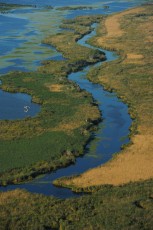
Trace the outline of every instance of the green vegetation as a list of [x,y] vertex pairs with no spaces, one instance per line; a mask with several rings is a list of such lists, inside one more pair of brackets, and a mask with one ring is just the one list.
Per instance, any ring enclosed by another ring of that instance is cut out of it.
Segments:
[[71,6],[68,6],[64,7],[59,7],[55,9],[63,11],[64,10],[88,10],[91,9],[89,10],[93,9],[93,7],[87,6],[73,6],[75,7]]
[[133,183],[118,187],[105,186],[88,188],[88,192],[92,192],[92,195],[87,195],[77,198],[62,200],[35,194],[31,194],[22,190],[16,190],[4,193],[0,193],[0,207],[1,213],[0,218],[1,226],[1,230],[8,229],[12,230],[25,229],[31,230],[60,229],[66,230],[79,229],[104,229],[109,230],[120,229],[137,230],[144,229],[151,230],[153,225],[153,180],[137,183]]
[[111,42],[106,40],[100,44],[100,40],[98,39],[105,37],[106,33],[106,30],[101,30],[101,26],[104,25],[104,20],[101,24],[97,30],[97,36],[91,39],[90,42],[104,48],[105,47],[111,50],[115,50],[122,55],[118,60],[109,63],[105,63],[99,67],[91,70],[88,75],[88,79],[96,83],[102,84],[107,90],[114,91],[120,96],[122,100],[126,101],[129,105],[130,113],[134,119],[136,117],[140,125],[146,126],[144,130],[149,131],[152,126],[152,119],[153,109],[151,101],[152,101],[152,92],[153,87],[152,76],[152,44],[151,40],[152,32],[153,31],[149,30],[152,26],[152,19],[153,15],[152,13],[153,5],[144,8],[142,13],[133,14],[129,14],[123,17],[121,23],[121,29],[126,32],[121,37],[117,38],[112,38]]
[[[49,35],[56,34],[59,29],[59,25],[61,25],[65,13],[59,11],[46,9],[46,7],[40,8],[41,7],[35,8],[32,6],[26,7],[22,6],[22,8],[18,8],[18,11],[11,11],[11,14],[9,17],[10,19],[13,15],[12,14],[16,14],[21,16],[21,23],[27,24],[28,26],[21,27],[16,30],[16,25],[13,26],[15,30],[15,33],[18,37],[18,33],[20,33],[20,41],[24,41],[21,46],[16,46],[11,52],[3,53],[1,60],[1,71],[3,68],[4,72],[8,67],[8,66],[12,66],[12,59],[21,59],[21,56],[24,63],[29,71],[35,71],[37,67],[36,65],[42,61],[47,59],[56,53],[55,51],[50,49],[49,47],[41,44],[42,40]],[[1,39],[4,40],[6,39],[5,33],[1,33]],[[38,13],[39,15],[39,21],[42,23],[35,23],[38,19]],[[18,64],[18,68],[22,68],[22,64]],[[36,28],[32,33],[31,28]],[[41,36],[37,36],[37,33],[41,34]],[[19,19],[14,19],[13,18],[14,22]],[[20,42],[16,44],[21,44]],[[5,18],[2,19],[5,21]]]
[[[33,101],[42,105],[41,112],[34,118],[27,118],[23,120],[11,121],[0,121],[1,128],[0,137],[0,184],[4,185],[12,183],[19,183],[25,180],[29,180],[40,174],[52,171],[59,167],[63,167],[75,161],[75,157],[83,153],[85,145],[90,138],[90,131],[99,121],[101,117],[97,106],[93,102],[92,97],[86,92],[81,90],[78,86],[71,82],[66,77],[69,72],[76,71],[89,64],[91,64],[105,58],[104,54],[78,45],[75,41],[91,30],[90,26],[86,30],[87,17],[78,18],[78,25],[75,31],[70,33],[66,31],[58,35],[46,39],[45,42],[56,46],[58,50],[62,51],[64,55],[67,59],[63,61],[50,61],[44,62],[44,65],[39,68],[39,72],[29,73],[15,72],[1,77],[2,83],[1,88],[6,91],[11,92],[21,92],[31,94]],[[99,19],[98,15],[97,17],[90,17],[90,24],[94,21]],[[67,42],[71,45],[66,46]],[[77,19],[75,24],[77,26]]]
[[109,6],[108,5],[104,5],[103,8],[105,9],[109,9]]
[[[129,112],[133,120],[134,118],[130,136],[131,140],[131,144],[123,146],[123,151],[119,154],[114,155],[113,159],[107,163],[94,169],[89,170],[76,177],[62,178],[54,182],[56,185],[70,187],[74,190],[79,190],[88,186],[104,184],[109,184],[116,185],[153,178],[153,126],[152,120],[153,110],[153,105],[152,101],[153,95],[153,67],[152,63],[153,55],[153,45],[152,41],[153,33],[152,29],[153,25],[153,15],[152,13],[153,5],[129,10],[121,13],[108,16],[105,20],[102,20],[97,31],[97,35],[89,41],[93,44],[112,50],[116,50],[120,55],[120,59],[108,63],[106,62],[97,68],[92,68],[87,77],[95,83],[101,84],[108,90],[116,92],[119,97],[129,105]],[[137,160],[138,162],[136,167]]]
[[[86,34],[90,33],[92,30],[90,26],[94,23],[98,23],[106,17],[106,16],[101,15],[97,15],[95,16],[79,16],[74,19],[63,20],[63,24],[60,26],[61,28],[70,29],[73,31],[75,31],[75,35],[83,37],[81,36],[84,36]],[[80,37],[75,38],[78,40],[79,38]]]
[[[89,132],[93,121],[99,118],[97,107],[93,106],[91,96],[66,79],[66,74],[73,69],[71,65],[68,71],[68,62],[71,60],[66,60],[61,62],[49,62],[44,66],[40,68],[40,72],[32,73],[16,73],[10,74],[2,78],[4,89],[13,92],[19,91],[28,93],[32,95],[34,101],[42,104],[42,109],[40,114],[34,118],[21,121],[1,121],[2,132],[0,145],[4,141],[6,146],[0,147],[3,151],[10,146],[10,149],[2,157],[8,157],[7,162],[10,161],[9,154],[11,154],[13,144],[16,143],[16,151],[24,141],[26,149],[33,143],[32,149],[39,148],[43,141],[45,151],[40,155],[48,160],[39,161],[35,152],[34,157],[37,162],[31,166],[21,168],[10,171],[12,177],[16,178],[15,184],[23,177],[30,180],[24,175],[30,175],[35,176],[44,172],[49,171],[58,166],[61,167],[70,161],[74,160],[74,155],[82,153],[83,146],[90,136]],[[142,229],[151,230],[153,225],[153,179],[119,186],[105,185],[80,188],[79,191],[90,193],[80,197],[63,200],[36,194],[31,194],[25,191],[17,190],[4,193],[0,192],[0,211],[1,209],[0,221],[2,230],[8,229],[12,230],[25,229],[31,230],[62,229],[87,229],[96,230],[106,229],[110,230],[119,229],[138,230]],[[111,49],[116,49],[122,52],[123,56],[118,60],[109,64],[107,63],[90,72],[89,77],[91,80],[102,84],[108,89],[117,91],[121,98],[128,102],[134,113],[133,117],[137,117],[137,129],[140,135],[136,136],[140,140],[133,144],[132,155],[134,160],[128,161],[134,165],[134,170],[137,171],[136,162],[147,167],[146,174],[151,165],[145,163],[148,157],[150,164],[152,154],[150,146],[152,135],[152,125],[151,121],[152,107],[152,85],[151,81],[152,67],[151,35],[152,31],[151,16],[151,9],[149,5],[145,10],[145,15],[138,16],[132,15],[126,15],[122,24],[122,28],[126,28],[127,32],[120,38],[111,38],[111,43],[104,44]],[[61,37],[65,43],[65,32],[47,41],[54,45],[63,52],[65,57],[67,57],[66,47],[59,42]],[[62,140],[60,152],[54,144],[48,148],[53,139],[54,143],[57,136],[58,148]],[[98,36],[93,40],[100,46],[97,39],[102,37],[102,34],[99,26]],[[83,54],[78,48],[82,61],[86,55],[88,61],[87,53]],[[77,57],[73,57],[73,49],[69,55],[73,58],[73,65],[76,61]],[[123,173],[125,173],[125,164],[122,157]],[[82,31],[86,29],[78,24],[78,28]],[[3,173],[1,177],[8,178],[8,174]],[[70,22],[70,26],[64,25],[74,30],[73,26]],[[131,172],[132,165],[128,165],[129,172]],[[57,67],[59,65],[60,71],[56,73]],[[133,178],[134,174],[130,174],[131,181]],[[66,137],[69,142],[64,142]],[[29,158],[30,164],[33,159]],[[83,121],[81,117],[87,118]],[[73,40],[70,32],[70,39]],[[125,154],[126,159],[129,155]],[[82,68],[82,65],[76,68]],[[149,155],[148,148],[151,154]]]
[[43,73],[50,73],[54,75],[55,76],[61,77],[62,76],[66,76],[68,73],[77,71],[82,69],[84,66],[93,64],[101,60],[105,60],[105,56],[104,53],[98,50],[99,49],[95,50],[85,47],[81,46],[76,43],[80,38],[87,34],[91,32],[91,24],[95,22],[99,22],[103,17],[99,16],[94,16],[92,17],[87,16],[83,17],[79,17],[74,20],[75,19],[69,20],[65,20],[62,26],[60,27],[67,28],[72,30],[74,31],[65,31],[61,33],[56,34],[55,36],[51,36],[42,41],[46,44],[54,46],[57,50],[61,52],[66,60],[58,62],[56,61],[44,61],[43,63],[44,65],[39,68],[39,71]]
[[30,5],[26,5],[12,4],[0,3],[0,13],[7,13],[7,11],[18,8],[24,7],[28,7]]
[[[1,126],[0,143],[1,184],[12,183],[19,182],[28,178],[29,179],[36,174],[44,173],[65,165],[70,162],[74,162],[74,157],[83,153],[83,148],[90,136],[89,132],[92,122],[100,118],[100,115],[97,108],[92,103],[92,97],[84,91],[82,91],[74,84],[68,81],[66,78],[61,80],[48,74],[32,73],[12,73],[1,78],[3,82],[2,88],[6,91],[15,92],[25,92],[31,94],[35,102],[42,104],[41,112],[34,118],[27,118],[23,120],[13,121],[0,121]],[[65,154],[68,150],[71,154]],[[93,110],[93,114],[89,112]],[[88,109],[85,112],[84,108]]]

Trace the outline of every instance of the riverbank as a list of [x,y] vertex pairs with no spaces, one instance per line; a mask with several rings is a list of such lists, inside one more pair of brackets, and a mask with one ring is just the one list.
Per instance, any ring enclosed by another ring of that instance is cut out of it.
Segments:
[[[153,180],[132,183],[122,186],[114,186],[104,185],[87,188],[86,191],[92,193],[89,195],[83,195],[77,199],[73,198],[64,200],[55,198],[50,196],[48,197],[42,195],[29,193],[23,190],[17,190],[6,192],[0,192],[0,221],[2,230],[8,229],[12,230],[25,229],[32,230],[43,229],[41,230],[50,229],[106,229],[110,230],[119,229],[152,229],[153,223],[152,215],[153,213],[152,203],[153,199]],[[52,91],[52,95],[56,96],[54,103],[56,103],[59,99],[59,103],[63,103],[60,98],[64,99],[63,104],[69,97],[65,97],[65,86],[69,88],[70,85],[65,84],[61,86],[61,82],[56,82],[57,79],[51,79],[52,75],[48,73],[48,80],[49,86],[47,83],[45,90]],[[34,83],[34,90],[37,84],[41,81],[39,90],[41,94],[43,80],[45,84],[44,74],[40,73],[39,72],[40,78],[37,79],[39,73],[34,73],[33,77],[29,76],[29,73],[25,74],[26,78],[25,82],[29,81],[29,85]],[[79,98],[80,94],[75,94],[75,86],[71,94],[68,89],[68,96],[74,94],[74,101],[76,100],[75,95]],[[71,130],[69,130],[71,138],[72,133]],[[20,87],[22,82],[18,82]],[[87,98],[85,91],[84,97]],[[77,90],[81,91],[78,87]],[[94,77],[96,77],[95,73]]]
[[[23,120],[5,121],[0,120],[1,126],[0,142],[1,150],[0,157],[1,161],[0,184],[3,185],[20,183],[24,181],[31,180],[41,174],[53,171],[58,168],[64,167],[75,162],[75,157],[83,155],[85,147],[91,137],[92,130],[95,129],[101,119],[101,115],[98,109],[98,105],[93,100],[92,96],[67,79],[67,74],[72,72],[80,70],[87,65],[90,65],[105,59],[104,53],[99,51],[76,45],[76,40],[86,34],[91,32],[91,24],[98,20],[102,17],[97,16],[93,17],[81,17],[76,20],[75,24],[77,31],[65,31],[55,36],[49,38],[44,42],[55,46],[64,53],[65,58],[61,61],[45,61],[43,66],[40,67],[38,72],[29,73],[15,72],[1,77],[2,82],[1,89],[12,93],[19,92],[31,94],[33,102],[41,104],[41,112],[34,118],[27,118]],[[68,21],[64,24],[73,24],[73,21]],[[69,46],[65,45],[69,42]]]
[[14,4],[0,3],[0,13],[5,14],[9,13],[7,12],[14,9],[15,9],[27,7],[31,7],[31,5],[26,5]]
[[106,63],[96,69],[94,69],[89,73],[88,78],[92,81],[104,85],[107,90],[114,90],[118,95],[123,100],[129,104],[129,111],[134,119],[134,134],[131,138],[132,144],[123,150],[121,153],[114,156],[113,160],[102,166],[90,170],[75,178],[60,180],[55,182],[55,183],[79,189],[97,185],[106,184],[119,185],[133,181],[146,180],[153,177],[153,147],[152,143],[153,135],[152,114],[153,110],[152,105],[152,91],[153,93],[152,76],[153,71],[152,64],[152,52],[153,48],[152,35],[152,17],[153,19],[152,11],[153,5],[133,9],[110,16],[103,20],[100,25],[98,31],[98,35],[91,42],[101,47],[112,50],[118,51],[121,55],[120,59],[111,63]]
[[61,26],[61,28],[67,29],[63,32],[61,32],[53,36],[50,36],[45,39],[44,39],[43,43],[50,45],[56,48],[56,50],[62,53],[63,59],[62,61],[45,61],[43,62],[43,66],[39,67],[39,72],[44,73],[48,73],[52,74],[57,77],[62,77],[62,76],[66,77],[69,73],[74,72],[76,72],[83,69],[83,67],[97,63],[97,62],[106,60],[105,54],[97,49],[94,50],[77,44],[77,41],[83,37],[84,35],[89,34],[92,30],[91,25],[96,22],[97,24],[104,17],[102,16],[94,16],[90,17],[88,16],[84,16],[82,17],[78,17],[74,19],[65,20]]
[[148,182],[132,183],[127,185],[114,187],[108,186],[104,186],[98,189],[97,187],[91,189],[93,194],[82,196],[79,198],[74,198],[63,200],[52,197],[51,196],[47,197],[42,195],[29,193],[23,190],[16,190],[3,193],[0,193],[0,207],[1,213],[0,218],[1,226],[1,230],[5,230],[9,228],[10,230],[29,229],[27,230],[48,229],[63,229],[67,230],[78,229],[104,229],[108,230],[121,229],[133,229],[137,230],[142,229],[152,229],[153,223],[152,214],[153,216],[153,181],[146,181]]

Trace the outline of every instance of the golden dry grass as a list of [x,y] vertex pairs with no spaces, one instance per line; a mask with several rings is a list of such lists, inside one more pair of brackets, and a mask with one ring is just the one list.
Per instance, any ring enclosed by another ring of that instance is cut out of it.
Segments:
[[142,59],[143,57],[143,55],[142,54],[128,53],[127,55],[127,59]]
[[132,63],[139,64],[143,64],[143,60],[144,56],[141,54],[131,53],[127,53],[126,58],[124,62],[125,63]]
[[152,156],[153,146],[152,142],[153,138],[153,135],[138,135],[133,138],[133,140],[134,144],[129,147],[129,148],[125,150],[123,154],[120,154],[114,157],[114,159],[103,166],[88,171],[83,174],[79,177],[72,179],[66,183],[65,181],[65,185],[70,183],[78,187],[85,187],[93,185],[109,184],[118,185],[132,181],[132,182],[140,180],[145,180],[153,177],[153,165]]
[[[150,49],[152,49],[152,43],[151,45],[153,34],[153,16],[150,16],[149,19],[145,19],[142,24],[139,22],[137,27],[132,27],[127,28],[125,23],[124,28],[122,22],[128,20],[128,16],[142,12],[147,13],[148,8],[140,8],[134,9],[123,12],[116,15],[109,16],[105,21],[105,27],[106,34],[97,38],[97,42],[100,46],[112,48],[123,51],[124,58],[121,63],[121,68],[125,68],[134,63],[135,67],[131,70],[127,70],[128,80],[120,72],[116,75],[110,73],[110,70],[103,70],[103,76],[97,76],[98,82],[107,86],[111,86],[122,94],[125,98],[134,99],[137,113],[139,114],[138,134],[132,137],[132,144],[121,152],[123,153],[117,155],[110,161],[104,165],[88,171],[77,177],[63,181],[64,184],[71,185],[78,187],[84,187],[96,185],[107,184],[119,185],[131,182],[153,178],[153,127],[151,123],[151,103],[150,98],[152,90],[152,85],[148,82],[153,79],[151,76],[145,79],[137,77],[142,73],[147,76],[153,72],[150,64],[152,60],[150,53]],[[109,69],[110,64],[106,64],[105,68]],[[122,84],[126,79],[129,84]],[[142,20],[140,16],[140,18],[133,17],[137,20]],[[137,74],[135,78],[130,76],[135,76],[132,74]],[[103,21],[100,26],[104,26]],[[136,38],[136,43],[132,42]],[[135,37],[139,32],[139,36]],[[111,65],[115,68],[115,64]],[[123,42],[120,41],[122,37]],[[98,31],[101,32],[102,28]],[[135,31],[132,30],[135,28]]]
[[141,8],[133,8],[135,9],[125,11],[118,14],[116,14],[107,18],[105,21],[105,23],[106,35],[104,37],[100,37],[98,40],[98,41],[100,44],[104,42],[105,43],[111,39],[114,38],[122,36],[122,35],[126,32],[122,30],[120,25],[120,21],[122,17],[129,14],[129,13],[131,14],[136,13],[134,14],[139,13],[143,11],[143,8],[139,7]]
[[5,205],[11,203],[13,199],[20,199],[24,201],[24,199],[29,199],[27,198],[31,195],[23,191],[19,190],[12,190],[14,191],[9,191],[4,193],[0,193],[0,205]]
[[[133,63],[142,64],[143,60],[143,56],[142,54],[134,53],[136,52],[132,49],[130,48],[134,47],[129,44],[129,45],[126,44],[127,46],[125,50],[125,44],[118,40],[117,39],[125,35],[126,35],[126,31],[121,28],[121,19],[125,17],[130,14],[137,14],[143,12],[144,8],[140,7],[139,8],[135,8],[130,10],[127,10],[118,14],[108,17],[105,21],[105,36],[102,36],[97,39],[97,42],[100,46],[108,48],[113,48],[114,50],[114,43],[116,43],[115,45],[115,49],[118,50],[124,50],[125,59],[124,62],[127,63]],[[103,27],[103,21],[101,24],[102,24]],[[148,29],[148,25],[146,25],[147,27]]]
[[63,85],[57,84],[45,84],[45,86],[50,90],[48,91],[55,92],[61,92],[63,89]]

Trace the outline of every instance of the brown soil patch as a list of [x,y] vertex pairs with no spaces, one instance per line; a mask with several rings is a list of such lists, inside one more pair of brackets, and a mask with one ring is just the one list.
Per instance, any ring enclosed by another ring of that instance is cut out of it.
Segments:
[[48,91],[55,92],[61,92],[63,89],[63,85],[57,84],[45,84],[45,86],[50,90]]

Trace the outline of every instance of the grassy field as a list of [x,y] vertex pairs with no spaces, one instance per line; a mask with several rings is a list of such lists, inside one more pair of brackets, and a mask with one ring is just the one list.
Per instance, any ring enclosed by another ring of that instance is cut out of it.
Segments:
[[153,106],[152,100],[153,96],[153,83],[152,79],[153,73],[153,66],[152,62],[153,58],[153,34],[152,30],[153,24],[153,5],[143,7],[130,10],[109,16],[101,22],[97,32],[97,36],[90,41],[100,47],[104,47],[111,50],[115,50],[120,54],[120,58],[114,62],[102,64],[98,69],[92,69],[88,76],[91,81],[104,85],[106,89],[117,92],[118,96],[129,105],[129,111],[134,120],[133,123],[131,137],[132,144],[123,150],[122,153],[114,156],[113,160],[102,166],[88,171],[76,178],[72,178],[69,180],[59,181],[59,183],[74,187],[84,187],[103,184],[110,184],[117,185],[127,183],[131,181],[145,180],[153,177],[153,124],[152,122]]
[[31,194],[25,191],[17,190],[0,194],[0,208],[1,212],[0,219],[1,224],[0,229],[4,230],[8,229],[12,230],[16,229],[17,230],[21,229],[36,230],[40,229],[43,230],[49,229],[78,230],[104,230],[126,229],[131,230],[151,230],[153,225],[153,180],[145,182],[137,183],[133,183],[123,186],[118,187],[104,186],[87,189],[92,192],[92,195],[86,195],[76,199],[59,200],[52,197],[46,197],[41,195]]
[[[2,83],[1,88],[6,91],[12,92],[21,92],[30,94],[34,102],[42,104],[41,112],[35,118],[27,118],[23,120],[11,121],[0,121],[0,181],[1,185],[13,183],[18,183],[24,180],[28,180],[40,174],[51,171],[59,167],[63,167],[74,162],[76,156],[83,154],[85,145],[90,138],[90,133],[95,122],[99,121],[101,117],[98,107],[93,104],[93,98],[87,92],[83,91],[76,85],[67,79],[67,74],[71,72],[80,69],[88,64],[94,63],[105,58],[104,54],[76,45],[76,40],[85,34],[91,31],[90,25],[95,21],[99,20],[99,16],[94,17],[90,17],[90,22],[88,17],[78,18],[75,23],[77,29],[72,32],[65,31],[53,37],[47,38],[45,42],[56,46],[58,50],[62,51],[67,59],[63,61],[47,61],[39,68],[39,72],[27,73],[15,72],[1,77]],[[73,24],[73,21],[65,21],[64,25],[69,24]],[[66,47],[66,43],[70,43],[71,45]],[[87,19],[88,21],[88,26],[86,29]],[[73,56],[75,52],[77,55]],[[61,43],[61,37],[63,45]]]

